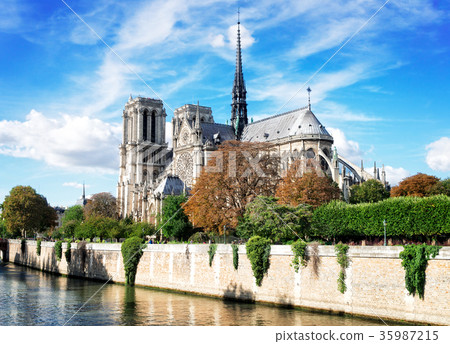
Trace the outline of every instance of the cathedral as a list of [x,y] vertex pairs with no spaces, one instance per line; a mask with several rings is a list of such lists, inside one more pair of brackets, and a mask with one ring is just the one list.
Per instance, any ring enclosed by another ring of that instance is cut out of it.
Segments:
[[215,123],[210,107],[188,104],[174,110],[172,122],[172,144],[170,148],[165,138],[166,114],[162,100],[139,97],[134,98],[130,97],[123,110],[123,140],[120,146],[120,168],[117,199],[120,217],[130,216],[135,220],[155,223],[157,214],[161,212],[163,197],[174,194],[178,195],[191,188],[211,153],[216,150],[221,143],[228,140],[238,140],[250,142],[266,142],[288,159],[282,159],[284,170],[292,160],[298,159],[315,163],[316,168],[333,179],[343,191],[344,197],[348,198],[349,188],[352,184],[359,183],[369,179],[378,179],[387,187],[384,165],[381,172],[374,164],[373,174],[365,170],[362,164],[357,166],[338,154],[335,147],[333,151],[333,138],[312,112],[310,102],[305,107],[249,123],[247,112],[246,92],[242,64],[240,26],[238,21],[235,76],[232,90],[231,119],[230,124]]

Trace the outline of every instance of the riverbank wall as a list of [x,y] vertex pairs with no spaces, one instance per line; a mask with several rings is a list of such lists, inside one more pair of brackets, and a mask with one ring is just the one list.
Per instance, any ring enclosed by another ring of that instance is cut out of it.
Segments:
[[[344,313],[386,320],[398,320],[416,323],[443,325],[450,325],[450,247],[442,248],[438,256],[428,262],[424,300],[409,294],[405,288],[405,273],[398,254],[404,249],[400,246],[350,246],[348,253],[351,262],[346,270],[346,293],[339,292],[337,281],[340,269],[333,246],[318,246],[317,254],[310,259],[306,267],[301,267],[297,274],[291,265],[293,256],[290,246],[272,246],[269,271],[263,280],[261,288],[257,286],[244,246],[239,246],[239,268],[234,270],[232,249],[230,245],[219,244],[211,266],[209,266],[208,244],[195,245],[177,244],[153,245],[146,248],[138,266],[136,281],[137,285],[173,290],[210,296],[299,307],[335,313]],[[42,242],[40,257],[36,252],[36,241],[28,241],[23,247],[20,240],[9,240],[5,260],[44,271],[105,281],[125,283],[125,276],[120,244],[72,244],[70,264],[64,256],[57,261],[53,242]],[[63,243],[63,252],[67,249]]]

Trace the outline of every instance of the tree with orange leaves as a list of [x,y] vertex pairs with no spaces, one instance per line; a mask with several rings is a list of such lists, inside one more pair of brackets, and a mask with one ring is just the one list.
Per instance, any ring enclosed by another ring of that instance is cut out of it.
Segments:
[[259,195],[268,196],[273,196],[280,178],[279,173],[280,159],[278,155],[274,153],[267,143],[255,143],[235,141],[228,141],[223,143],[219,149],[211,153],[207,164],[200,174],[191,192],[191,196],[184,206],[185,213],[189,216],[191,223],[196,227],[201,227],[206,231],[211,231],[222,234],[225,226],[229,229],[237,227],[238,219],[244,215],[246,205]]
[[314,208],[316,208],[323,204],[335,199],[339,199],[341,192],[338,186],[331,179],[324,175],[320,176],[318,171],[311,169],[308,172],[302,173],[301,161],[297,159],[289,168],[286,175],[281,181],[277,189],[276,196],[280,204],[285,204],[296,207],[300,204],[306,204],[310,205]]
[[406,178],[401,181],[398,186],[391,188],[391,197],[408,196],[424,197],[430,195],[433,188],[439,181],[439,179],[433,176],[421,173]]

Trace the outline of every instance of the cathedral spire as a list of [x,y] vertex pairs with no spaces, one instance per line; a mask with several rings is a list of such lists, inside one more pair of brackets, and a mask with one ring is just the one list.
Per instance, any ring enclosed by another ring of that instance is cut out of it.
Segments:
[[246,92],[245,84],[243,75],[242,64],[241,45],[240,28],[239,9],[238,11],[237,41],[236,56],[236,66],[234,82],[232,92],[232,99],[231,122],[232,126],[236,128],[236,135],[239,140],[244,128],[248,123],[247,113]]
[[199,105],[199,101],[197,101],[197,107],[195,121],[195,129],[200,129],[200,118]]

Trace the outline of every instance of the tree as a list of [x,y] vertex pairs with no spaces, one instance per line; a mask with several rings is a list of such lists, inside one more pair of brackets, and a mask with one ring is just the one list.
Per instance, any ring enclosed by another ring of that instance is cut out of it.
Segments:
[[390,193],[388,192],[380,181],[373,179],[371,179],[364,182],[360,185],[356,184],[351,187],[350,198],[350,203],[354,204],[359,203],[370,203],[377,202],[390,197]]
[[160,223],[164,236],[169,237],[174,237],[179,239],[184,238],[188,238],[192,233],[192,226],[182,207],[187,200],[187,196],[185,195],[173,196],[175,195],[170,195],[163,200],[162,214]]
[[98,193],[93,195],[91,199],[86,203],[84,210],[84,215],[86,219],[93,217],[100,217],[117,218],[116,211],[116,199],[112,194],[105,192],[101,192],[103,193]]
[[255,235],[272,240],[272,242],[285,242],[290,240],[294,240],[300,237],[304,239],[309,226],[309,221],[312,215],[307,206],[301,204],[296,207],[292,207],[287,205],[281,205],[277,203],[277,199],[272,197],[257,196],[251,203],[247,204],[243,218],[239,222],[237,229],[237,236],[244,238],[249,238]]
[[9,236],[8,233],[5,221],[4,219],[0,218],[0,238],[5,238]]
[[279,166],[279,157],[273,154],[268,143],[255,143],[235,141],[225,141],[218,150],[212,153],[207,165],[201,172],[191,192],[192,195],[184,207],[186,213],[195,227],[202,227],[207,231],[211,231],[222,234],[225,226],[229,228],[236,228],[239,218],[243,216],[246,205],[258,195],[272,196],[279,180],[278,170]]
[[391,193],[391,197],[409,196],[424,197],[430,195],[433,188],[440,180],[436,177],[421,173],[406,178],[401,181],[398,186],[392,188]]
[[279,204],[285,204],[296,207],[300,204],[307,204],[315,208],[332,200],[340,198],[341,191],[337,185],[329,178],[325,176],[320,176],[315,172],[308,172],[301,174],[301,162],[297,159],[289,168],[286,175],[282,180],[277,188],[276,195],[279,199]]
[[448,196],[450,196],[450,178],[445,178],[447,179],[441,180],[431,187],[430,191],[430,195],[435,195],[442,194]]
[[62,224],[65,225],[66,223],[70,221],[81,222],[84,220],[84,214],[83,207],[80,205],[74,205],[76,206],[69,207],[64,213],[64,215],[62,219]]
[[26,234],[28,235],[40,232],[55,226],[55,222],[57,218],[55,210],[48,204],[46,199],[41,195],[37,194],[35,190],[29,186],[16,186],[11,190],[9,195],[5,197],[2,207],[2,215],[5,220],[8,232],[13,236],[21,235],[23,238]]

